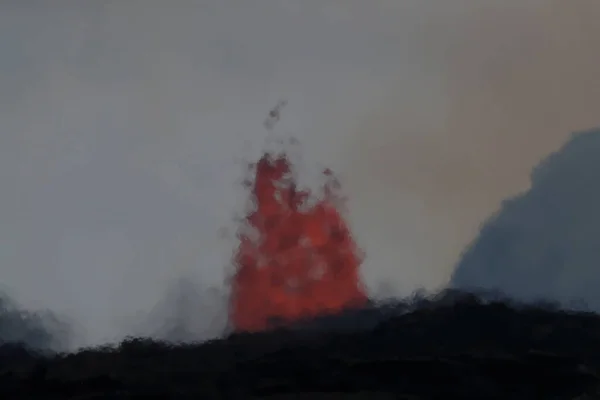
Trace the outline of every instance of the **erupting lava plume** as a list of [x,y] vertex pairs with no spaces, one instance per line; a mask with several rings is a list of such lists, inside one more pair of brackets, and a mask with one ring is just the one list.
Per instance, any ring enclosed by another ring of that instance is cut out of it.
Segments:
[[274,156],[267,154],[256,164],[256,173],[252,190],[254,208],[245,219],[245,231],[240,235],[241,243],[235,258],[236,270],[232,283],[231,320],[236,331],[256,331],[268,329],[276,324],[283,324],[318,315],[337,313],[346,308],[362,306],[368,301],[360,283],[359,268],[361,261],[351,234],[336,207],[334,190],[336,183],[329,170],[323,171],[328,180],[324,188],[324,197],[310,207],[306,202],[315,200],[309,191],[297,190],[290,163],[285,155]]

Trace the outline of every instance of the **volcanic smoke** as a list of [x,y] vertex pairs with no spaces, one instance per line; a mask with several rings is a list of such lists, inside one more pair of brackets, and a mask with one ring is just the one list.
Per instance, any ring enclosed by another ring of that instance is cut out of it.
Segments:
[[245,218],[240,235],[240,243],[235,259],[236,268],[232,283],[230,319],[236,331],[259,331],[320,315],[335,314],[345,309],[365,306],[367,298],[360,279],[359,268],[362,261],[350,231],[339,210],[339,197],[335,195],[338,184],[329,169],[322,172],[326,178],[322,199],[307,190],[298,190],[296,180],[289,158],[285,154],[273,155],[266,153],[257,164],[251,194],[254,207]]

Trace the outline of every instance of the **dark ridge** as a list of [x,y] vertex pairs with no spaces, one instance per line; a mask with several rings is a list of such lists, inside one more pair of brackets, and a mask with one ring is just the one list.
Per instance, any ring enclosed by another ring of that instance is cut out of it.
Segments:
[[507,301],[495,296],[486,297],[454,291],[446,291],[436,296],[419,298],[350,312],[340,317],[339,324],[331,317],[259,334],[232,334],[225,338],[204,343],[175,345],[141,338],[131,338],[116,346],[85,349],[75,354],[41,355],[13,345],[0,347],[0,399],[82,399],[103,398],[126,399],[135,396],[150,396],[154,398],[299,398],[503,399],[569,399],[600,398],[600,316],[593,313],[560,310],[547,304],[525,305]]

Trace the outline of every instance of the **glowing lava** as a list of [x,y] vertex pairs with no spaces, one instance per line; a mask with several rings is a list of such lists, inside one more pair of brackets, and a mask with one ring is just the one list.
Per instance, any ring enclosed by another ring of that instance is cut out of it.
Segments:
[[[335,181],[327,169],[324,173],[328,179],[325,185],[323,198],[316,200],[310,192],[297,190],[290,163],[286,155],[272,156],[267,154],[256,164],[256,173],[252,188],[254,208],[245,219],[245,231],[240,234],[240,245],[235,259],[236,271],[233,278],[230,315],[235,331],[258,331],[270,328],[277,324],[283,324],[318,315],[337,313],[346,308],[363,306],[368,301],[360,281],[359,268],[361,260],[351,234],[336,206]],[[309,206],[307,200],[316,203]]]

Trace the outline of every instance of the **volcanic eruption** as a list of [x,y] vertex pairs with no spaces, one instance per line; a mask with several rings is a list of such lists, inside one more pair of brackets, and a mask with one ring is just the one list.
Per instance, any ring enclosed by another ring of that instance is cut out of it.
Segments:
[[299,190],[291,163],[285,153],[273,155],[267,153],[257,162],[254,180],[250,183],[253,208],[246,217],[240,230],[240,244],[234,260],[236,268],[232,283],[230,318],[235,331],[258,331],[321,315],[334,314],[349,308],[361,307],[367,303],[367,298],[360,281],[359,269],[361,258],[350,231],[339,210],[340,198],[337,194],[338,183],[329,169],[322,172],[326,179],[321,197],[307,190]]

